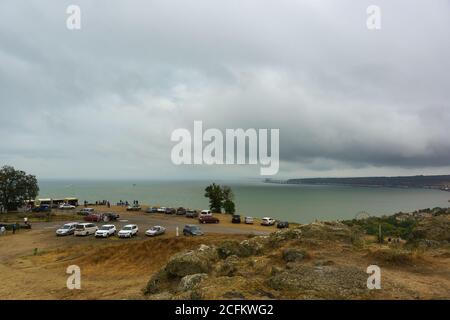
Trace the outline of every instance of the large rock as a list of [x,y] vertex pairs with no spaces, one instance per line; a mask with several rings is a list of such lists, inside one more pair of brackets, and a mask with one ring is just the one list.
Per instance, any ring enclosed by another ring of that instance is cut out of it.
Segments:
[[178,288],[178,290],[182,291],[186,291],[194,289],[200,282],[208,277],[209,276],[205,273],[198,273],[200,274],[195,274],[184,276],[180,281]]
[[283,250],[282,255],[283,260],[286,262],[297,262],[304,259],[306,255],[307,255],[305,251],[300,250],[292,248],[288,248],[288,249]]
[[276,273],[268,279],[267,284],[270,288],[281,291],[292,290],[312,296],[324,298],[330,297],[339,298],[350,298],[367,292],[367,288],[366,284],[368,275],[361,269],[354,267],[337,267],[333,266],[323,267],[315,267],[298,265],[297,268]]
[[238,255],[240,250],[240,245],[239,241],[233,240],[228,240],[221,242],[217,247],[217,251],[218,255],[221,259],[225,259],[230,256],[234,255]]
[[238,269],[237,264],[238,266],[239,259],[236,255],[232,255],[228,257],[223,261],[219,262],[216,267],[216,274],[219,276],[227,276],[229,277],[235,275],[235,274]]
[[160,270],[152,276],[148,282],[144,291],[145,294],[156,294],[161,292],[163,287],[168,281],[169,280],[167,274],[164,270]]
[[308,238],[323,240],[339,240],[344,241],[351,242],[353,234],[350,228],[346,225],[342,223],[338,222],[317,222],[301,226],[300,229],[303,237]]
[[200,273],[208,273],[212,270],[212,265],[218,258],[216,249],[205,245],[201,245],[199,249],[192,251],[185,252],[174,255],[169,261],[166,266],[165,270],[169,275],[177,277],[183,277],[189,275]]
[[273,244],[273,242],[278,242],[300,238],[302,236],[302,232],[300,228],[292,228],[294,229],[289,229],[281,230],[274,232],[270,234],[270,240]]
[[258,255],[262,253],[266,244],[268,243],[268,237],[266,236],[259,236],[246,240],[245,240],[241,242],[240,243],[239,249],[237,253],[237,256],[242,257],[250,257],[248,256]]

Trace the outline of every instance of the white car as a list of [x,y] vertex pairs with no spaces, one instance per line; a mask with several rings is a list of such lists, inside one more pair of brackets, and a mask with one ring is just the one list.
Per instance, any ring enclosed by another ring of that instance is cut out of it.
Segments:
[[59,206],[59,209],[66,210],[73,209],[77,208],[75,206],[68,204],[63,204]]
[[74,234],[75,230],[75,228],[78,223],[74,222],[70,223],[67,223],[65,224],[61,227],[56,230],[56,235],[59,236],[65,236],[69,235]]
[[202,210],[200,213],[200,217],[205,216],[212,216],[212,214],[211,210]]
[[160,212],[165,213],[166,211],[166,207],[161,207],[157,209],[157,212]]
[[95,234],[98,229],[98,228],[95,224],[91,223],[80,223],[76,225],[74,233],[75,236],[87,236],[91,234]]
[[113,225],[109,224],[101,226],[97,231],[96,230],[95,237],[101,237],[106,238],[110,236],[115,235],[116,231],[116,227]]
[[130,238],[138,234],[138,226],[134,224],[128,224],[130,225],[125,225],[118,233],[118,237],[121,238]]
[[253,217],[245,217],[244,222],[246,224],[253,224],[254,222],[254,221]]
[[164,234],[166,230],[164,227],[160,226],[153,226],[148,230],[144,233],[148,236],[155,236]]
[[261,225],[267,226],[271,226],[275,224],[275,219],[268,217],[263,217],[261,221]]

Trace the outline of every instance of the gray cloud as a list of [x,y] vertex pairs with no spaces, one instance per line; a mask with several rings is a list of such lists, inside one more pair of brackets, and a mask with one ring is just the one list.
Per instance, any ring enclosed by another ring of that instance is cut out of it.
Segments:
[[289,176],[444,173],[450,168],[450,144],[448,124],[450,120],[450,60],[450,6],[448,1],[377,1],[382,10],[382,30],[367,31],[365,10],[371,1],[263,1],[229,1],[215,2],[203,0],[188,3],[180,0],[158,1],[77,1],[82,11],[82,31],[68,31],[65,26],[67,1],[40,1],[6,0],[0,5],[0,163],[12,164],[45,177],[152,177],[253,176],[258,174],[258,168],[174,167],[170,161],[170,132],[179,127],[192,128],[193,120],[203,120],[205,127],[230,128],[280,128],[281,175]]

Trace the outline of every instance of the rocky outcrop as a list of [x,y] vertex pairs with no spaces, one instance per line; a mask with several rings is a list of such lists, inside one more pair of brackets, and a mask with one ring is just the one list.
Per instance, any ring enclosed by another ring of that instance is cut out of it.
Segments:
[[200,273],[198,274],[188,275],[183,277],[180,281],[178,288],[179,291],[186,291],[194,289],[201,281],[209,277],[206,273]]
[[200,273],[208,273],[211,271],[213,262],[218,259],[216,248],[203,245],[200,248],[194,251],[190,251],[177,254],[170,259],[165,268],[165,271],[170,275],[176,277],[183,277],[189,275]]

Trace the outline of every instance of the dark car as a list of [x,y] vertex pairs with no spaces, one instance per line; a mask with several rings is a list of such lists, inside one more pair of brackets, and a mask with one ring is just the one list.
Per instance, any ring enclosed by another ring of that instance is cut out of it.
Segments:
[[38,207],[33,208],[32,211],[33,212],[46,212],[51,211],[51,209],[50,205],[44,204],[43,204]]
[[239,215],[233,215],[232,218],[231,222],[234,223],[241,223],[241,216]]
[[195,225],[188,225],[190,224],[186,225],[185,226],[183,229],[183,234],[186,236],[190,236],[188,235],[195,236],[199,236],[204,234],[202,231],[199,226]]
[[120,215],[116,213],[112,212],[107,212],[109,213],[104,213],[104,217],[108,218],[107,219],[107,221],[117,221],[120,217]]
[[286,221],[279,221],[276,226],[278,226],[276,227],[280,229],[284,228],[288,228],[289,227],[289,223]]
[[165,210],[165,214],[175,214],[176,212],[177,211],[173,208],[166,208]]
[[176,212],[177,215],[185,215],[186,213],[186,209],[182,207],[179,207]]
[[203,215],[199,217],[199,222],[202,223],[219,223],[219,219],[211,215]]
[[194,218],[198,217],[198,212],[195,210],[187,210],[185,216],[189,218]]
[[90,214],[84,217],[84,219],[85,221],[90,222],[98,222],[103,221],[103,215],[101,214]]

